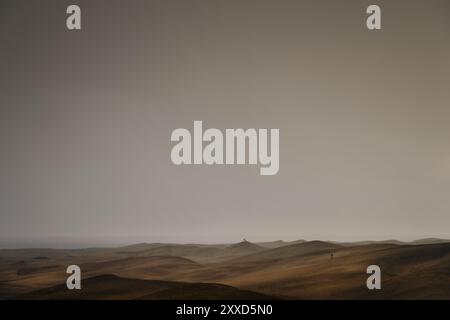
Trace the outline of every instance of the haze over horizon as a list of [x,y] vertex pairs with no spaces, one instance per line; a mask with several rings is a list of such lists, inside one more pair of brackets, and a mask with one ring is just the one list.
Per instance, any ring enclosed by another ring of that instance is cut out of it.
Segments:
[[[346,241],[399,239],[407,241],[427,237],[450,238],[450,89],[449,1],[378,1],[382,7],[382,30],[370,33],[365,26],[365,9],[370,1],[271,1],[267,0],[187,1],[80,1],[84,25],[80,32],[67,32],[64,21],[67,1],[6,1],[0,3],[0,238],[0,245],[73,246],[120,242],[237,242],[244,237],[252,241],[311,239]],[[177,128],[192,129],[194,120],[202,120],[205,128],[280,128],[280,170],[276,176],[259,176],[257,166],[174,166],[170,160],[171,132]]]
[[[200,239],[196,240],[194,239],[172,238],[130,237],[117,238],[95,237],[88,237],[83,239],[66,237],[30,238],[0,238],[0,249],[32,249],[37,248],[66,249],[82,249],[98,247],[104,248],[111,247],[118,247],[146,243],[150,244],[155,243],[180,245],[189,244],[211,245],[220,244],[233,244],[241,242],[245,238],[217,238],[215,242],[214,240],[207,241]],[[300,240],[309,241],[313,241],[336,242],[345,243],[371,241],[396,241],[408,243],[419,240],[430,239],[450,240],[445,238],[431,236],[403,238],[402,239],[392,238],[357,238],[353,237],[336,239],[332,238],[306,238],[304,237],[298,238],[293,237],[289,238],[266,238],[245,239],[252,243],[257,243],[281,241],[287,242]]]

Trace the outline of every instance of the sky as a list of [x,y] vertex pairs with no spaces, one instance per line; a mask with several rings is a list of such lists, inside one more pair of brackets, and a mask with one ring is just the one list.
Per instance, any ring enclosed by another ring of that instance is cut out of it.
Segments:
[[[338,1],[242,0],[74,1],[44,0],[40,1],[6,0],[0,6],[0,247],[49,246],[87,246],[144,242],[191,242],[206,243],[250,241],[309,239],[335,240],[392,239],[409,240],[426,237],[450,238],[450,1],[414,1]],[[280,170],[276,176],[260,176],[258,165],[217,166],[175,166],[170,160],[172,130],[179,128],[193,129],[193,120],[202,120],[204,128],[280,128]],[[70,4],[78,4],[82,11],[82,31],[66,30],[66,7]],[[370,31],[366,28],[366,7],[377,3],[382,9],[382,30]]]

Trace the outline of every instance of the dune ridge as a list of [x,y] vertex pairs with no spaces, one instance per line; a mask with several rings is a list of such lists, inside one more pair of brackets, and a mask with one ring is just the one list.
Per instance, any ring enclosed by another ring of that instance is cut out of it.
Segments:
[[[241,298],[264,297],[290,299],[450,299],[450,242],[439,239],[424,239],[406,244],[394,241],[372,241],[365,243],[358,242],[354,244],[315,240],[309,241],[253,243],[246,240],[233,244],[198,245],[194,244],[140,244],[116,248],[64,250],[42,249],[0,250],[0,298],[10,298],[19,297],[25,299],[52,298],[107,299],[187,299],[191,297],[225,299],[229,297]],[[64,269],[70,264],[77,264],[82,268],[84,294],[67,293],[65,287],[66,274]],[[366,267],[372,264],[379,265],[382,271],[382,291],[368,291],[365,284],[367,278]],[[151,291],[152,286],[158,287],[158,291]]]

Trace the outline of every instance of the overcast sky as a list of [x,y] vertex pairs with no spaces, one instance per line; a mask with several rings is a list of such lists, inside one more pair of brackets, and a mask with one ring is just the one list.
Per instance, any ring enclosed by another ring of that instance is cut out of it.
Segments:
[[[47,1],[0,1],[0,246],[74,246],[143,241],[196,242],[237,242],[244,237],[250,241],[300,238],[343,240],[437,237],[450,237],[450,1],[283,1],[276,0]],[[202,120],[205,128],[280,128],[280,172],[274,176],[260,176],[258,166],[174,166],[170,159],[172,131],[177,128],[193,129],[193,120]],[[82,10],[82,30],[69,32],[65,27],[66,5],[78,3]],[[366,6],[376,3],[382,7],[382,31],[368,31],[365,25]]]

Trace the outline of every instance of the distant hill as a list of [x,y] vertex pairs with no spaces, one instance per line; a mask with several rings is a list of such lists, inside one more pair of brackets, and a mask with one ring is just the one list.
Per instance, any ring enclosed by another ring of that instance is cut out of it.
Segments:
[[366,241],[346,242],[341,242],[331,241],[331,243],[339,244],[339,245],[351,247],[352,246],[363,246],[377,244],[381,244],[400,245],[404,245],[409,243],[399,241],[397,240],[386,240],[374,241],[368,240]]
[[420,239],[410,242],[412,244],[418,245],[431,244],[446,243],[450,243],[450,240],[448,239],[430,238],[423,238],[425,239]]
[[[223,268],[227,271],[229,276],[225,279],[213,279],[219,282],[280,297],[302,299],[450,299],[450,243],[423,245],[405,245],[375,244],[349,247],[343,246],[327,247],[326,243],[316,242],[308,246],[297,245],[274,249],[257,254],[239,258],[227,263]],[[366,267],[373,264],[379,265],[382,271],[383,279],[383,289],[379,291],[368,291],[365,284],[367,278]],[[330,250],[334,252],[334,258],[330,257]],[[311,249],[316,246],[317,252]]]
[[169,245],[170,244],[160,243],[139,243],[131,245],[121,247],[116,250],[120,252],[125,252],[127,253],[141,251]]
[[267,249],[266,248],[248,241],[244,240],[244,241],[229,246],[223,249],[223,253],[228,256],[237,256],[246,255],[258,252],[264,251]]
[[197,283],[188,283],[168,281],[149,280],[145,280],[122,278],[112,275],[103,275],[87,279],[82,282],[82,290],[68,290],[65,284],[39,290],[16,297],[18,300],[34,300],[32,299],[47,300],[61,299],[68,300],[90,300],[94,299],[98,300],[151,299],[208,299],[235,300],[243,299],[247,300],[252,299],[270,299],[270,296],[265,295],[246,290],[240,290],[233,287],[219,284]]
[[188,258],[202,263],[216,261],[214,262],[222,261],[240,256],[262,251],[268,249],[258,245],[247,241],[243,241],[239,243],[228,245],[208,245],[186,244],[174,244],[157,246],[149,248],[145,250],[133,250],[129,253],[135,256],[175,256]]
[[302,242],[291,245],[284,246],[244,256],[231,260],[232,263],[241,262],[259,261],[263,262],[274,261],[279,261],[284,259],[306,255],[312,253],[324,253],[329,255],[335,250],[343,246],[327,242],[321,241],[309,241],[307,242]]
[[359,246],[375,244],[384,244],[405,245],[411,245],[428,244],[449,243],[450,243],[450,240],[446,239],[432,238],[423,238],[425,239],[420,239],[408,242],[404,242],[396,240],[385,240],[373,241],[367,240],[367,241],[345,242],[337,242],[333,241],[332,243],[334,243],[345,246]]
[[220,255],[222,249],[212,246],[204,246],[185,244],[171,244],[169,245],[164,245],[146,249],[147,250],[135,251],[134,253],[139,256],[177,256],[184,257],[192,259],[209,259],[214,258]]
[[[271,244],[275,248],[264,247],[263,243],[258,244],[245,241],[234,244],[203,245],[165,244],[140,244],[129,248],[62,250],[44,249],[22,250],[0,250],[0,299],[13,297],[78,299],[80,293],[66,293],[61,291],[67,275],[65,271],[69,264],[79,264],[83,272],[82,290],[88,289],[82,299],[191,299],[209,297],[218,299],[227,298],[254,297],[256,293],[272,297],[293,299],[450,299],[450,242],[440,239],[421,239],[413,242],[403,243],[393,240],[350,243],[337,243],[325,241],[308,241],[285,245],[285,241],[276,241]],[[382,290],[366,290],[367,265],[378,264],[382,271]]]
[[307,242],[305,241],[307,240],[299,239],[301,240],[289,241],[285,241],[281,240],[265,242],[257,242],[256,244],[263,247],[267,248],[272,249],[289,245],[290,245]]

